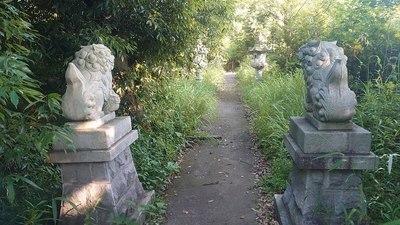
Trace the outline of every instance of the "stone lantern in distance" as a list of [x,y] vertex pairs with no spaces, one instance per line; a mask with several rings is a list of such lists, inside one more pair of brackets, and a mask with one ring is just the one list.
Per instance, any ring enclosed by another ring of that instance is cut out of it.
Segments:
[[262,42],[259,41],[254,47],[249,48],[249,52],[252,54],[253,60],[251,66],[256,69],[255,77],[258,81],[262,76],[263,71],[267,65],[266,60],[266,54],[265,54],[267,50],[265,46]]
[[200,40],[199,40],[194,52],[195,53],[193,62],[195,66],[196,74],[196,80],[201,81],[203,80],[202,73],[203,68],[207,66],[207,55],[209,51],[209,49],[205,47],[202,41]]

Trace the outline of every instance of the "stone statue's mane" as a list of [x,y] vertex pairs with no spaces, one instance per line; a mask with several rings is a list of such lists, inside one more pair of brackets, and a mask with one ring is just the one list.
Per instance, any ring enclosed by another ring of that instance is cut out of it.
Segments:
[[95,120],[115,111],[119,108],[120,98],[112,89],[112,74],[111,72],[114,66],[114,57],[109,49],[105,46],[101,44],[94,44],[87,46],[83,46],[80,50],[75,53],[75,57],[72,62],[68,65],[65,75],[67,83],[67,90],[63,97],[62,107],[64,116],[68,119],[74,121]]
[[105,73],[112,70],[114,66],[114,57],[111,53],[110,49],[109,49],[103,45],[96,44],[88,46],[82,46],[80,50],[75,53],[75,57],[72,62],[80,69],[85,69],[91,72],[98,72]]
[[347,57],[344,53],[343,48],[336,46],[337,42],[317,41],[312,41],[300,47],[299,52],[299,59],[302,65],[304,73],[304,77],[307,90],[305,106],[307,112],[311,113],[318,120],[325,122],[341,122],[350,121],[355,112],[356,101],[354,92],[351,91],[348,86],[348,76],[346,64],[347,62]]

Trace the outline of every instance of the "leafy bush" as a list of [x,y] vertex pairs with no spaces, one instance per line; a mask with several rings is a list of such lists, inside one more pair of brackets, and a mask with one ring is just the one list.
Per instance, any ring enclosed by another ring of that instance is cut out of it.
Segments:
[[[400,216],[400,144],[400,118],[397,112],[400,104],[399,85],[392,82],[384,82],[380,77],[373,82],[368,82],[362,87],[363,93],[359,100],[359,104],[354,121],[372,133],[372,151],[380,157],[379,170],[363,172],[363,191],[367,197],[369,224],[379,224],[390,221],[398,220]],[[282,143],[283,134],[288,131],[288,123],[290,116],[301,115],[303,111],[303,88],[302,73],[299,71],[289,76],[281,73],[275,68],[265,72],[261,82],[256,82],[252,76],[255,69],[243,68],[239,71],[245,103],[251,108],[254,128],[259,138],[259,143],[266,157],[271,160],[269,176],[263,178],[260,183],[263,190],[269,194],[282,192],[285,188],[289,170],[291,164]],[[393,157],[390,175],[388,171],[388,162],[390,157]]]
[[[116,57],[116,69],[125,75],[137,66],[146,64],[150,67],[157,67],[166,63],[175,63],[182,67],[190,65],[198,38],[202,38],[206,45],[212,50],[210,54],[215,56],[220,45],[220,39],[224,32],[224,28],[229,27],[229,19],[233,8],[228,0],[210,1],[185,0],[179,1],[165,1],[143,0],[139,1],[123,0],[116,1],[104,0],[73,0],[63,1],[31,0],[29,1],[20,1],[14,4],[26,13],[34,27],[42,37],[36,42],[34,55],[35,63],[30,64],[33,72],[38,75],[38,79],[46,84],[46,91],[61,91],[65,89],[65,82],[63,76],[66,65],[80,46],[100,43],[108,46]],[[167,76],[173,74],[163,73],[154,73],[150,75],[160,75]],[[131,77],[127,76],[119,77],[128,82]],[[137,74],[139,78],[142,74]]]
[[[0,51],[0,159],[2,163],[0,167],[0,224],[38,224],[55,223],[57,218],[57,201],[61,201],[61,183],[59,169],[47,163],[47,152],[56,138],[65,138],[69,130],[55,125],[63,123],[60,117],[60,96],[56,94],[43,95],[39,87],[44,84],[47,92],[55,90],[62,92],[64,88],[64,66],[80,45],[98,42],[107,44],[117,57],[116,66],[118,70],[116,82],[117,92],[123,96],[122,111],[129,115],[134,114],[130,109],[142,110],[142,118],[136,120],[141,136],[133,149],[140,177],[148,189],[157,188],[161,186],[165,177],[178,169],[175,160],[180,148],[185,144],[185,137],[194,132],[195,128],[205,119],[204,115],[212,111],[215,106],[216,86],[208,81],[200,83],[183,78],[188,68],[182,68],[172,61],[178,56],[185,60],[181,65],[189,64],[190,60],[191,45],[197,42],[198,35],[205,31],[208,21],[218,27],[223,21],[217,19],[226,13],[226,2],[200,3],[188,1],[171,4],[164,2],[143,1],[135,5],[124,1],[70,1],[55,3],[47,1],[31,1],[15,2],[8,0],[0,2]],[[221,34],[220,30],[207,30],[213,38]],[[41,83],[31,78],[34,74],[29,69],[35,70],[37,78],[47,83]],[[33,30],[28,20],[32,22],[38,33]],[[207,40],[211,45],[216,41],[211,38]],[[131,11],[140,10],[144,7],[139,14]],[[221,13],[213,14],[216,10]]]
[[248,52],[248,48],[254,45],[259,34],[265,37],[265,43],[269,50],[267,54],[269,58],[277,63],[282,70],[292,70],[298,67],[296,60],[297,56],[297,49],[302,45],[312,40],[338,41],[338,45],[343,47],[349,59],[349,74],[367,80],[368,76],[376,78],[380,74],[386,76],[394,71],[398,79],[399,73],[399,66],[398,62],[400,43],[399,22],[400,2],[396,0],[345,0],[328,2],[324,0],[305,1],[299,0],[267,0],[262,2],[254,0],[244,0],[239,3],[236,12],[236,19],[237,29],[230,35],[234,45],[231,45],[230,59],[241,61]]
[[400,37],[398,25],[393,24],[399,22],[398,13],[400,9],[400,2],[393,0],[365,0],[361,1],[357,0],[348,0],[341,3],[337,3],[331,13],[335,15],[333,24],[328,37],[332,40],[337,40],[339,45],[344,47],[345,53],[349,58],[347,65],[351,74],[365,81],[381,76],[385,79],[392,75],[394,79],[398,79],[400,71],[398,66],[399,60]]
[[282,193],[286,189],[288,176],[292,167],[292,161],[286,157],[281,158],[277,157],[276,157],[271,160],[270,167],[269,175],[262,177],[262,178],[259,184],[260,187],[263,192],[266,193],[271,196],[277,193]]
[[[380,157],[379,169],[375,171],[368,171],[363,174],[364,191],[367,197],[368,207],[368,215],[372,224],[378,224],[396,219],[400,219],[400,147],[400,117],[398,110],[400,103],[400,96],[398,93],[400,86],[391,82],[384,83],[379,77],[373,82],[369,82],[365,84],[363,97],[361,97],[355,118],[355,122],[372,133],[372,151]],[[391,154],[393,158],[391,173],[388,172],[388,162]]]
[[165,178],[180,169],[175,162],[177,156],[182,148],[185,144],[188,136],[192,136],[200,125],[208,120],[212,119],[215,114],[216,104],[216,93],[217,89],[216,85],[211,82],[211,78],[215,78],[210,72],[221,70],[217,68],[209,68],[204,80],[200,83],[193,78],[167,78],[156,81],[152,80],[143,87],[140,94],[139,99],[143,111],[136,118],[136,126],[140,132],[140,137],[132,147],[132,150],[139,176],[141,180],[147,189],[157,189],[163,185]]
[[275,65],[271,65],[269,69],[264,71],[262,79],[258,82],[254,78],[255,69],[244,66],[238,72],[241,82],[244,102],[250,107],[252,115],[252,125],[258,137],[258,144],[261,147],[265,157],[270,160],[270,167],[269,176],[262,179],[263,188],[267,193],[271,194],[283,191],[286,186],[286,182],[291,166],[290,160],[288,160],[288,154],[283,144],[283,135],[288,132],[289,118],[303,113],[304,91],[304,84],[302,72],[299,70],[293,73],[287,74],[281,72]]
[[60,196],[60,174],[57,168],[47,163],[47,152],[55,139],[65,137],[68,130],[53,124],[60,114],[60,98],[58,94],[45,95],[41,93],[39,82],[31,78],[32,74],[27,65],[29,61],[27,57],[30,53],[30,46],[37,36],[26,19],[26,15],[13,6],[7,1],[2,1],[0,5],[0,13],[2,17],[0,24],[0,48],[1,52],[0,59],[0,183],[0,224],[14,224],[21,223],[32,224],[45,223],[45,221],[54,221],[56,214],[51,210],[57,210],[54,203],[57,196]]

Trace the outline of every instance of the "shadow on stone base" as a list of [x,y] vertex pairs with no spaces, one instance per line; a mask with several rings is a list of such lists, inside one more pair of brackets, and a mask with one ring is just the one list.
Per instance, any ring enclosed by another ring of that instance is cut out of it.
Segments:
[[284,205],[283,201],[282,200],[283,195],[279,194],[275,194],[274,197],[275,209],[277,214],[277,218],[280,225],[293,225],[290,219],[290,217],[289,213]]
[[[145,220],[145,211],[143,207],[139,207],[131,217],[130,219],[134,220],[139,224],[144,224]],[[138,205],[141,206],[145,206],[151,204],[155,195],[155,191],[153,190],[145,193],[144,196],[140,202],[138,202]]]

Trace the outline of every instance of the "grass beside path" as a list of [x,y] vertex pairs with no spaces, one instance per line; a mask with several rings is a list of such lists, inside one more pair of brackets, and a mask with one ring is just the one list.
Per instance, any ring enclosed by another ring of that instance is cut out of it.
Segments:
[[272,197],[274,194],[283,192],[287,184],[287,178],[291,168],[291,162],[285,149],[283,143],[283,136],[288,130],[288,122],[291,116],[302,115],[303,111],[304,82],[302,74],[300,70],[290,74],[283,74],[276,69],[272,68],[264,72],[263,78],[257,82],[254,78],[254,68],[244,66],[238,71],[244,102],[250,108],[253,128],[258,137],[258,144],[262,149],[264,156],[270,163],[270,170],[266,176],[261,179],[260,185],[263,191]]
[[[218,63],[210,63],[208,67],[204,72],[204,80],[201,82],[196,81],[195,77],[183,78],[175,77],[148,83],[143,89],[139,99],[143,111],[135,117],[134,126],[140,133],[140,137],[131,147],[132,152],[139,178],[143,184],[146,190],[156,190],[156,193],[160,193],[169,176],[180,170],[176,160],[182,150],[190,137],[197,136],[197,128],[205,123],[209,123],[216,118],[217,108],[217,94],[222,85],[223,76],[223,67]],[[158,195],[154,204],[146,208],[148,219],[147,224],[158,224],[162,223],[166,205],[162,197]]]

